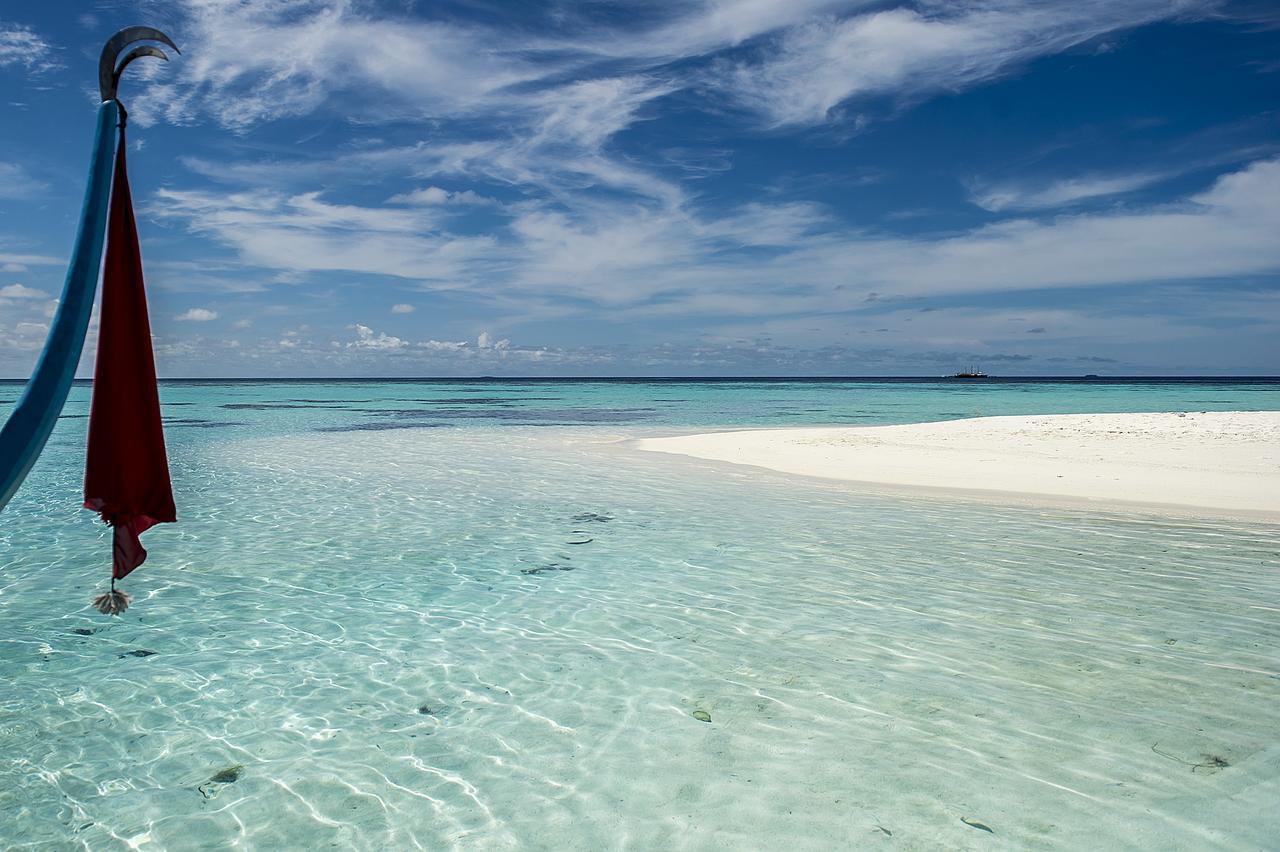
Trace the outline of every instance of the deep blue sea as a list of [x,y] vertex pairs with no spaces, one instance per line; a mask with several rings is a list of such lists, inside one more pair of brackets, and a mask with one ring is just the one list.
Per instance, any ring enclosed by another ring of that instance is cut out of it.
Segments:
[[[1280,527],[890,495],[752,470],[716,470],[630,449],[619,439],[725,428],[902,423],[989,415],[1145,411],[1280,410],[1280,380],[845,380],[167,381],[160,388],[180,522],[147,532],[150,561],[124,582],[136,604],[114,620],[88,607],[109,577],[109,532],[79,505],[90,387],[78,384],[43,458],[2,516],[0,554],[0,849],[865,849],[1268,849],[1280,831]],[[0,417],[22,388],[0,383]]]

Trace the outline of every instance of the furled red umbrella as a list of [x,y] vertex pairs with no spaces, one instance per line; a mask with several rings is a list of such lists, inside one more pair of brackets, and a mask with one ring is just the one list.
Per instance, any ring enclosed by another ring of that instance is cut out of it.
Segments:
[[113,529],[113,563],[111,591],[95,599],[95,606],[105,614],[118,614],[127,608],[131,598],[114,585],[143,563],[147,555],[138,536],[155,524],[176,520],[161,419],[139,245],[126,168],[126,144],[121,127],[108,220],[106,257],[103,267],[99,338],[91,407],[85,485],[85,507],[98,512]]
[[91,419],[85,502],[114,527],[115,551],[111,592],[94,601],[103,613],[118,614],[129,605],[129,596],[115,589],[115,582],[141,564],[147,555],[137,536],[155,523],[175,520],[160,420],[140,258],[125,165],[125,109],[116,96],[124,68],[142,56],[168,60],[163,50],[150,44],[126,49],[141,41],[159,42],[177,52],[177,47],[165,33],[147,26],[130,26],[114,34],[105,44],[98,63],[99,105],[87,187],[66,279],[45,343],[26,387],[0,430],[0,511],[7,505],[40,456],[65,404],[82,352],[100,272],[105,231],[110,231],[110,245],[105,265],[101,334]]

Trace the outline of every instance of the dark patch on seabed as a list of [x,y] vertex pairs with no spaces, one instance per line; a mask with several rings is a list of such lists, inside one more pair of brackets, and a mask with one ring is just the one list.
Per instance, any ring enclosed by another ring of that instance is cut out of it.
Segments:
[[489,419],[529,425],[577,425],[607,422],[625,422],[650,418],[658,410],[653,408],[594,409],[588,408],[544,409],[495,408],[435,408],[431,409],[371,409],[361,412],[373,416],[396,418],[420,418],[424,417],[460,419]]
[[572,520],[579,522],[591,522],[606,523],[615,519],[610,515],[591,512],[586,512],[572,516]]
[[386,431],[395,430],[444,428],[449,424],[428,422],[388,423],[363,423],[340,426],[332,426],[314,427],[312,431],[331,433],[369,431]]
[[572,571],[576,567],[558,562],[552,562],[541,566],[524,568],[520,569],[520,574],[531,575],[536,575],[549,572]]
[[223,403],[220,407],[231,410],[352,410],[349,406],[339,405],[298,404],[292,403]]
[[197,428],[219,428],[246,425],[242,422],[230,421],[217,421],[194,418],[163,418],[164,425],[171,426],[183,426]]
[[430,404],[447,404],[513,406],[520,403],[532,401],[559,401],[560,397],[522,397],[518,398],[502,397],[445,397],[443,398],[412,398],[398,399],[394,401],[416,402]]
[[216,796],[221,786],[237,782],[242,776],[244,772],[244,765],[237,764],[225,768],[217,772],[202,784],[196,788],[204,798],[211,799]]

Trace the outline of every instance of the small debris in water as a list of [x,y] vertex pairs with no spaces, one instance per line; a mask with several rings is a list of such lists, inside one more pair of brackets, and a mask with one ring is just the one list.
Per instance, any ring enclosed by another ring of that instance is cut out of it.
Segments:
[[876,824],[876,829],[877,829],[886,835],[891,837],[893,835],[892,831],[881,825]]
[[158,654],[158,652],[145,649],[136,649],[117,656],[121,659],[128,656],[143,658]]
[[221,785],[234,783],[243,775],[244,765],[237,764],[223,769],[214,774],[210,779],[197,787],[197,789],[205,799],[211,799],[215,797]]
[[702,722],[709,723],[712,721],[711,715],[706,711],[700,709],[698,710],[694,710],[691,715],[697,720]]
[[587,512],[573,516],[572,520],[579,522],[591,522],[606,523],[614,519],[611,515],[601,514],[591,512]]
[[74,628],[71,632],[77,635],[86,636],[93,635],[94,631],[93,629],[85,628]]
[[593,538],[588,537],[581,540],[571,540],[566,543],[572,545],[580,545],[590,543],[593,541]]
[[434,715],[434,712],[428,705],[424,704],[418,707],[417,710],[418,713],[424,715]]
[[521,573],[527,575],[537,575],[542,573],[558,571],[570,571],[574,570],[574,566],[554,562],[540,566],[519,569]]
[[234,783],[239,779],[243,771],[244,766],[238,764],[219,771],[209,780],[213,783]]
[[962,816],[960,818],[963,823],[973,828],[994,834],[994,831],[987,825],[979,821]]
[[1159,755],[1191,767],[1191,771],[1195,773],[1197,769],[1203,769],[1215,772],[1230,766],[1229,760],[1219,755],[1202,753],[1204,760],[1194,763],[1159,749],[1157,743],[1151,747],[1153,752]]

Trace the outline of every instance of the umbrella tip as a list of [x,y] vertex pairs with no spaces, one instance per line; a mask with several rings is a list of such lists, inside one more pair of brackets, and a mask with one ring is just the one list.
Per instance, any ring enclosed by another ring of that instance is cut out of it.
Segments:
[[126,611],[132,601],[132,597],[128,593],[114,589],[95,598],[93,604],[98,611],[105,615],[118,615]]

